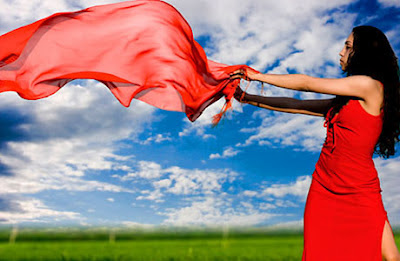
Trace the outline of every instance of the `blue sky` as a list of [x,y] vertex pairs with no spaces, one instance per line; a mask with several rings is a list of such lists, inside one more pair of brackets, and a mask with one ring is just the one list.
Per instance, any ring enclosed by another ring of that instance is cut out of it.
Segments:
[[[208,108],[196,122],[190,123],[183,113],[164,111],[135,100],[128,109],[118,103],[106,87],[92,80],[74,81],[49,98],[35,101],[23,100],[14,93],[0,93],[0,224],[43,225],[114,225],[150,227],[157,226],[186,226],[190,225],[302,227],[305,202],[312,175],[326,132],[322,118],[274,112],[236,103],[234,108],[216,128],[211,127],[212,116],[217,114],[225,101],[221,100]],[[399,19],[400,15],[400,2],[396,0],[315,0],[301,1],[293,0],[269,1],[209,0],[193,1],[167,0],[180,11],[192,27],[195,37],[204,48],[210,59],[227,64],[247,64],[260,71],[274,73],[302,73],[320,77],[343,77],[339,65],[339,53],[345,40],[354,25],[367,24],[377,26],[386,33],[398,57],[400,53]],[[94,5],[118,1],[22,0],[10,1],[0,0],[0,30],[1,34],[56,12],[77,10]],[[381,182],[383,201],[392,226],[400,226],[400,152],[386,160],[374,156]],[[296,92],[266,85],[264,95],[297,97],[302,99],[330,97],[326,95]],[[260,94],[260,84],[252,83],[248,92]]]

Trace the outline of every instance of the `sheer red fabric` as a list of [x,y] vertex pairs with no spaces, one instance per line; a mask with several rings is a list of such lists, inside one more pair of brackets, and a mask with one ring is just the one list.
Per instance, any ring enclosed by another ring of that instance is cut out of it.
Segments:
[[229,102],[240,80],[229,81],[229,73],[248,66],[243,65],[229,66],[208,60],[202,47],[195,41],[189,24],[175,8],[164,2],[156,0],[139,0],[92,7],[76,12],[58,13],[0,36],[0,92],[15,91],[24,99],[39,99],[52,95],[69,82],[75,79],[95,79],[105,84],[122,104],[128,107],[134,98],[165,110],[183,111],[191,121],[196,120],[207,106],[225,96]]

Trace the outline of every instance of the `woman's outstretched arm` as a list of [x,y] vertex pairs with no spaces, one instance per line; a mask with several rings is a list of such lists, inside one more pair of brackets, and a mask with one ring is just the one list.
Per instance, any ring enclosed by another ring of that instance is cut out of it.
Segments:
[[265,74],[259,73],[249,70],[243,70],[243,69],[233,73],[231,76],[232,79],[238,78],[242,78],[249,80],[264,82],[275,86],[294,90],[327,94],[345,96],[359,97],[365,101],[376,98],[376,95],[380,94],[380,83],[368,76],[363,76],[359,75],[336,79],[318,78],[300,74],[288,74],[284,75],[272,74]]
[[244,92],[238,87],[235,93],[235,98],[241,102],[246,103],[263,108],[283,112],[301,114],[324,117],[329,109],[332,105],[333,98],[331,99],[307,100],[300,100],[292,98],[286,97],[268,97],[256,95],[252,95]]

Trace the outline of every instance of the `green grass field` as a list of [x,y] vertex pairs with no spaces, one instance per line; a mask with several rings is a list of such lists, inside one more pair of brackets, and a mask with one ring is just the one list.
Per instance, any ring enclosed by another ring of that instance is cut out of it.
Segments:
[[[203,260],[216,261],[221,260],[273,260],[280,261],[301,260],[303,245],[303,237],[301,233],[232,233],[228,234],[213,232],[192,232],[162,233],[158,232],[148,233],[127,231],[114,233],[79,231],[49,232],[37,230],[33,231],[20,233],[14,243],[9,241],[9,232],[0,232],[0,261],[11,261],[39,261],[56,260],[82,261],[86,260],[97,261],[103,260],[108,261],[138,260],[142,261]],[[400,235],[396,233],[396,244],[400,246]]]

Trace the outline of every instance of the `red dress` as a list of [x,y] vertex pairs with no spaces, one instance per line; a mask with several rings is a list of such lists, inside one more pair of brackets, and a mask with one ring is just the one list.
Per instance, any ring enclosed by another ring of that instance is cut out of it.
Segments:
[[[327,129],[327,136],[314,172],[312,176],[312,180],[306,203],[304,215],[304,247],[302,261],[382,261],[381,245],[382,235],[385,222],[388,218],[382,202],[380,183],[372,158],[375,146],[382,130],[383,118],[383,112],[378,116],[372,115],[365,111],[358,100],[351,99],[330,121],[326,120],[324,125]],[[332,113],[332,108],[328,113]]]

